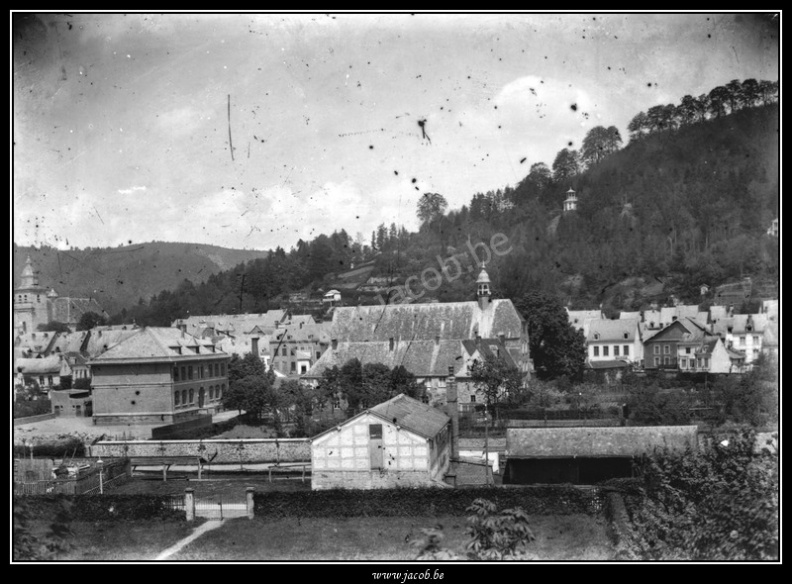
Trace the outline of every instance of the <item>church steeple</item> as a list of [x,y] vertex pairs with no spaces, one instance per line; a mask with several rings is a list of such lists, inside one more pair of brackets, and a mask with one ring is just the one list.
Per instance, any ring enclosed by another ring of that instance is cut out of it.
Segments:
[[477,280],[477,300],[482,311],[489,306],[491,296],[490,283],[490,279],[485,269],[486,265],[482,263],[482,268]]
[[38,278],[33,268],[32,263],[30,256],[28,256],[26,260],[26,264],[24,268],[21,275],[21,288],[30,288],[39,287]]

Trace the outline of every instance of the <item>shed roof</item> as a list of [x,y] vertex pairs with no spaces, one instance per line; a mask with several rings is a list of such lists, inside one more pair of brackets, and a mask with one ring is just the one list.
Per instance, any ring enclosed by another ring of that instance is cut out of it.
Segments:
[[400,394],[395,397],[370,409],[370,412],[381,417],[385,420],[396,424],[427,439],[432,438],[444,428],[449,422],[450,418],[440,410],[409,397],[404,394]]
[[654,426],[653,427],[553,428],[508,428],[506,456],[510,458],[553,458],[639,456],[643,454],[650,454],[656,449],[667,447],[676,450],[683,450],[689,447],[693,449],[697,449],[697,426]]

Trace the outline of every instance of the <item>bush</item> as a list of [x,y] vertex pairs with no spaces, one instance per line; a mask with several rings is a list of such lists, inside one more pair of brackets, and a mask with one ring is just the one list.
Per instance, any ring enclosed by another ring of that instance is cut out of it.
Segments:
[[[85,457],[85,446],[81,438],[74,436],[65,436],[51,441],[34,443],[33,448],[33,455],[36,457],[48,458],[81,457]],[[29,447],[21,445],[14,445],[13,450],[14,456],[18,458],[23,458],[30,455]]]
[[499,507],[508,508],[520,507],[530,514],[597,514],[601,508],[600,493],[596,490],[585,490],[566,485],[528,487],[444,489],[440,488],[403,488],[364,490],[336,489],[318,491],[272,492],[254,495],[255,517],[279,518],[288,517],[421,517],[439,515],[463,516],[468,514],[468,509],[477,498],[485,498]]
[[755,432],[747,430],[737,434],[731,434],[719,437],[699,453],[690,451],[683,453],[664,452],[643,459],[637,467],[643,481],[644,496],[625,497],[635,529],[634,545],[640,558],[655,560],[728,560],[751,561],[776,560],[779,556],[779,482],[778,451],[773,446],[757,449]]
[[51,400],[47,399],[39,399],[41,400],[25,401],[19,400],[14,403],[13,418],[25,418],[27,417],[49,414],[52,412]]

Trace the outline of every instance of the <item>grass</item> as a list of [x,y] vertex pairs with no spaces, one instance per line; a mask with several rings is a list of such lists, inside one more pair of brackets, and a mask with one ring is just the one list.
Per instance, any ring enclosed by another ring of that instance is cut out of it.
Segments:
[[[69,524],[71,534],[65,537],[65,541],[69,550],[57,556],[56,561],[113,561],[152,560],[163,551],[192,533],[195,528],[204,521],[199,519],[194,522],[178,521],[152,521],[92,522],[74,521]],[[50,521],[36,520],[30,522],[29,529],[32,535],[43,536],[49,529]]]
[[[237,519],[227,521],[223,526],[206,534],[177,553],[171,560],[208,561],[239,560],[262,561],[308,561],[329,560],[358,561],[381,561],[414,560],[418,550],[409,544],[412,539],[421,535],[420,528],[442,525],[444,534],[443,546],[464,557],[468,537],[465,533],[465,517],[385,518],[344,518],[289,518],[276,521]],[[531,516],[531,525],[537,538],[528,548],[530,559],[546,561],[585,560],[608,560],[614,557],[614,549],[606,534],[604,520],[582,515],[562,516]]]

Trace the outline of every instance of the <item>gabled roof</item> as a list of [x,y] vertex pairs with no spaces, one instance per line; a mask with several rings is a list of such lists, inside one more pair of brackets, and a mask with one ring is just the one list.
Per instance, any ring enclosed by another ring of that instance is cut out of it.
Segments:
[[[367,415],[373,415],[387,423],[396,425],[408,431],[427,439],[431,439],[436,435],[450,422],[450,418],[440,410],[409,397],[404,394],[400,394],[389,400],[362,412],[341,423],[339,427],[351,424],[360,418]],[[312,442],[325,435],[335,431],[337,427],[333,427],[312,437]]]
[[38,358],[27,358],[17,359],[14,365],[15,371],[20,371],[25,374],[46,374],[59,373],[61,366],[60,356],[53,355],[48,357]]
[[211,342],[186,334],[175,328],[159,327],[145,327],[136,331],[129,337],[112,347],[94,359],[92,363],[102,363],[120,361],[175,361],[188,357],[208,356],[218,354]]
[[732,334],[753,334],[763,332],[768,322],[768,318],[766,314],[756,314],[744,315],[734,315],[732,318]]
[[597,341],[602,342],[634,342],[638,332],[639,320],[620,319],[616,320],[600,319],[595,319],[590,321],[588,329],[587,340],[589,342]]
[[690,318],[684,318],[670,323],[650,337],[645,339],[644,343],[657,340],[673,327],[680,327],[683,332],[679,341],[681,343],[695,343],[703,341],[705,336],[709,334],[709,330],[705,326]]
[[87,342],[82,348],[89,358],[95,358],[127,339],[137,334],[141,329],[135,329],[119,330],[91,330]]
[[340,341],[359,342],[368,341],[409,340],[423,341],[434,340],[436,336],[444,340],[459,340],[475,338],[477,334],[483,337],[496,337],[501,333],[507,338],[519,338],[522,334],[522,319],[510,300],[498,299],[491,301],[489,307],[482,311],[477,301],[465,302],[421,304],[400,304],[377,306],[337,307],[333,314],[331,337]]
[[394,342],[392,350],[389,341],[363,342],[340,342],[335,349],[329,347],[304,377],[313,378],[321,377],[325,370],[335,366],[340,367],[350,360],[356,358],[362,363],[381,363],[391,368],[401,365],[417,377],[447,376],[449,367],[453,367],[456,372],[464,361],[456,358],[462,355],[463,349],[460,341],[417,341],[403,340]]
[[477,351],[482,358],[493,357],[503,360],[506,365],[512,367],[518,367],[513,357],[509,352],[504,343],[497,338],[493,339],[464,340],[461,343],[468,357],[473,357]]

